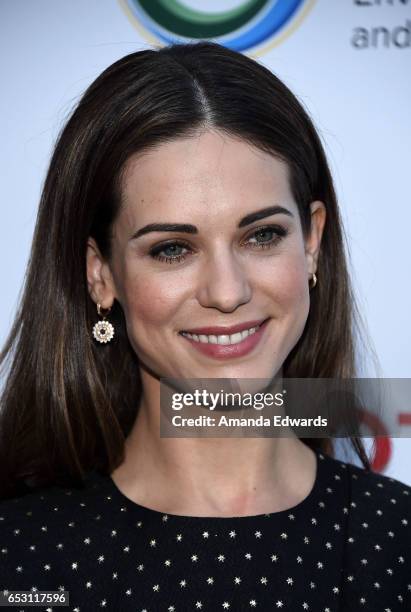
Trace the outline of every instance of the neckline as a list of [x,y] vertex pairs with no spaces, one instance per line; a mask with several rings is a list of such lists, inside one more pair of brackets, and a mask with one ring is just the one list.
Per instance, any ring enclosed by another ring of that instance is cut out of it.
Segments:
[[319,450],[313,448],[316,458],[316,473],[314,483],[308,495],[300,502],[294,506],[283,510],[260,514],[239,516],[199,516],[176,514],[160,511],[140,504],[132,500],[128,497],[119,489],[110,475],[104,475],[100,473],[98,475],[105,480],[110,493],[113,499],[118,500],[127,510],[130,513],[141,517],[164,520],[165,516],[175,522],[190,522],[198,524],[203,523],[212,524],[244,523],[269,519],[274,520],[280,520],[286,518],[290,515],[305,513],[313,506],[324,481],[325,459],[326,456]]

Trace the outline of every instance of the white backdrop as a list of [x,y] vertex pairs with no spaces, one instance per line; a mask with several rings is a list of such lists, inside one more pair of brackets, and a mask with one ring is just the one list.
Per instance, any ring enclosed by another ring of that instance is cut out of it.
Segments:
[[[389,378],[411,378],[411,336],[409,322],[411,310],[410,263],[411,210],[409,199],[411,125],[410,114],[411,82],[411,0],[307,0],[278,32],[262,44],[243,51],[270,68],[296,93],[311,115],[323,139],[333,172],[350,246],[353,276],[362,311],[379,358],[382,376]],[[133,3],[128,0],[0,0],[2,94],[0,98],[2,196],[0,238],[2,297],[0,304],[0,342],[4,341],[13,318],[25,270],[40,193],[54,141],[68,113],[86,88],[104,68],[126,54],[162,43],[138,22],[130,7]],[[393,447],[380,471],[411,484],[411,475],[407,467],[411,459],[409,438],[391,439]],[[205,12],[231,9],[241,4],[241,0],[186,0],[180,4]],[[369,363],[362,376],[376,376]],[[411,434],[411,426],[403,426],[403,436]]]

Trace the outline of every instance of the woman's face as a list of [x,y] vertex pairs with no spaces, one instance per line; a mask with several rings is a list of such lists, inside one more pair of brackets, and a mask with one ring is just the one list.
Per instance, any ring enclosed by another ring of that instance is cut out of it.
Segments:
[[[107,308],[116,297],[124,311],[129,339],[140,361],[158,377],[193,378],[270,378],[278,371],[303,332],[309,310],[309,279],[314,272],[326,211],[320,201],[312,204],[313,229],[309,241],[304,243],[297,207],[290,190],[286,165],[272,156],[262,152],[243,141],[215,132],[207,131],[195,137],[177,139],[128,162],[123,178],[123,206],[113,226],[113,248],[111,264],[103,263],[89,247],[88,268],[89,287],[93,298]],[[207,330],[190,338],[180,333],[205,327],[256,327],[255,322],[266,323],[241,341],[228,330]],[[153,224],[180,225],[185,226],[169,230],[149,227]]]

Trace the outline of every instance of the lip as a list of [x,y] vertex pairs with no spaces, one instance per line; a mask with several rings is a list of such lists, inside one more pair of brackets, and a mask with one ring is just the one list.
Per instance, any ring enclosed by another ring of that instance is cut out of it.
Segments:
[[213,326],[215,327],[202,327],[191,329],[181,330],[192,334],[215,335],[229,335],[262,325],[267,319],[259,319],[245,322],[229,327]]
[[[204,355],[217,359],[228,359],[241,357],[249,353],[258,345],[262,338],[270,318],[267,318],[261,323],[259,329],[253,334],[246,337],[245,339],[238,343],[233,345],[223,345],[197,342],[187,337],[180,334],[184,341],[189,342],[196,350]],[[258,322],[251,322],[256,324],[254,325],[250,325],[250,327],[258,325]]]

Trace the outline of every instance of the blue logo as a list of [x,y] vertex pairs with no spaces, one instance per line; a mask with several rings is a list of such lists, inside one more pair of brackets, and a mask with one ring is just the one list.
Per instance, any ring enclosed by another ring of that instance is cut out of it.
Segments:
[[211,40],[237,51],[244,51],[262,44],[280,33],[296,16],[299,11],[307,4],[309,0],[253,0],[239,1],[237,7],[217,12],[209,12],[197,10],[188,6],[187,0],[183,3],[178,0],[123,0],[124,5],[135,20],[164,44],[202,40]]

